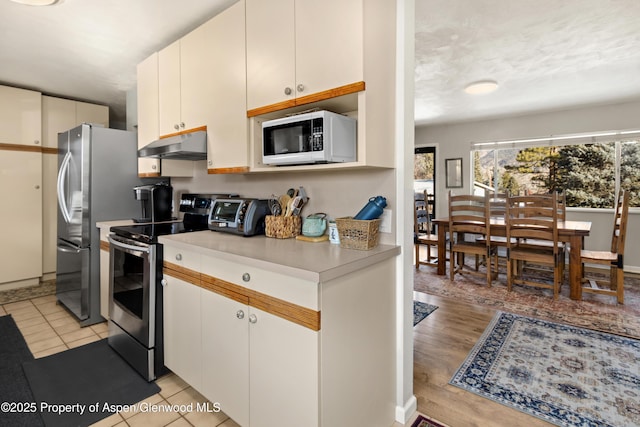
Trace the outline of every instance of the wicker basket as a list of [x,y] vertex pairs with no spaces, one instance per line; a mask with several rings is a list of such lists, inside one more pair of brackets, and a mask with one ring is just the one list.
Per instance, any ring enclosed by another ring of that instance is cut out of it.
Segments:
[[299,216],[279,216],[267,215],[265,218],[265,234],[267,237],[271,237],[283,239],[288,238],[293,238],[300,235],[301,227],[301,220]]
[[379,235],[379,229],[380,219],[368,220],[356,220],[351,217],[335,218],[340,241],[340,247],[349,249],[370,250],[378,245]]

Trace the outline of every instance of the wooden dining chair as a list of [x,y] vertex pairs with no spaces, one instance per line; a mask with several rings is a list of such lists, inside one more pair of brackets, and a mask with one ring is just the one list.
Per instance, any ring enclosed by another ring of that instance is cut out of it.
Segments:
[[[519,196],[507,198],[506,220],[507,254],[507,288],[510,292],[514,284],[553,289],[554,300],[558,298],[562,281],[564,257],[558,237],[558,211],[557,196],[555,192],[548,197]],[[551,266],[553,270],[553,280],[551,284],[541,276],[536,277],[537,272],[529,273],[520,267],[524,261],[533,263]]]
[[[414,235],[415,257],[415,263],[416,269],[419,269],[420,265],[437,266],[437,257],[433,257],[431,253],[432,247],[438,248],[438,236],[433,231],[433,226],[431,220],[431,214],[432,210],[429,207],[430,198],[426,191],[414,193]],[[421,247],[426,247],[426,259],[421,259]]]
[[[521,203],[524,205],[531,205],[550,206],[555,205],[557,212],[557,221],[566,221],[566,193],[563,191],[557,191],[552,193],[523,196]],[[563,278],[566,264],[565,260],[567,251],[567,246],[564,242],[560,241],[554,244],[558,247],[560,252],[561,268],[561,278]],[[554,243],[544,240],[529,239],[529,240],[520,242],[523,246],[529,244],[537,246],[547,246],[551,247]],[[523,268],[527,263],[523,262],[519,264],[519,268]],[[535,269],[536,267],[529,264],[529,269]]]
[[[599,251],[581,250],[582,292],[588,292],[600,294],[616,296],[618,304],[624,304],[624,273],[623,269],[624,265],[624,252],[629,205],[629,192],[621,190],[616,204],[611,245],[611,251]],[[593,264],[604,265],[609,267],[609,280],[596,279],[593,275],[585,277],[584,263]]]
[[[489,211],[490,219],[500,219],[504,221],[506,210],[506,204],[508,193],[491,193],[489,197]],[[500,261],[502,258],[503,265],[506,264],[506,256],[502,256],[500,252],[501,247],[505,252],[507,245],[505,236],[497,236],[492,233],[487,236],[490,241],[490,245],[496,249],[496,260]],[[478,237],[476,240],[481,243],[484,241],[485,237]],[[498,264],[496,264],[496,272],[498,269]]]
[[[450,241],[449,245],[450,251],[450,280],[454,280],[455,273],[469,273],[486,276],[486,283],[490,288],[493,275],[497,272],[497,259],[495,259],[496,249],[491,246],[488,238],[490,231],[489,195],[482,196],[470,195],[454,195],[449,191],[449,225]],[[482,273],[477,266],[473,269],[465,264],[464,254],[472,254],[486,259],[486,272]],[[484,241],[478,241],[475,237],[482,237]],[[496,271],[491,270],[495,265]]]

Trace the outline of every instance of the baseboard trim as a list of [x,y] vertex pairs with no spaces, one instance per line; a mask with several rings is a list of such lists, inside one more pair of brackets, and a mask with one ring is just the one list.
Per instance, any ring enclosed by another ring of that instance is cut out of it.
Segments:
[[403,407],[399,406],[396,406],[396,416],[395,420],[400,423],[404,425],[408,422],[417,410],[417,400],[414,394],[405,403]]

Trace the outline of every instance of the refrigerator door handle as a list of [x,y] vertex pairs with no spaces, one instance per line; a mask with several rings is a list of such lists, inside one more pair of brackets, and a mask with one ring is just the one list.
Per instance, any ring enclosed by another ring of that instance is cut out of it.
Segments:
[[66,253],[79,253],[81,249],[82,248],[78,248],[70,246],[66,246],[58,245],[57,248],[58,251]]
[[64,191],[64,178],[67,174],[71,157],[71,152],[67,152],[61,164],[57,179],[57,193],[59,206],[65,221],[68,225],[71,221],[71,215],[69,212],[66,202],[66,195]]

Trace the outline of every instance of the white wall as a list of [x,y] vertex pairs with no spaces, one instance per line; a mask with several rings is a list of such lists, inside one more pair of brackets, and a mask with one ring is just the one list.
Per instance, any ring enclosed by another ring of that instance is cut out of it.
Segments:
[[[206,161],[196,162],[196,175],[192,178],[173,178],[171,182],[175,193],[190,192],[217,193],[237,193],[244,197],[267,198],[272,194],[280,195],[286,193],[287,189],[303,186],[309,198],[309,203],[303,208],[302,216],[322,211],[331,217],[355,216],[372,196],[381,195],[387,198],[388,207],[396,213],[395,180],[395,170],[383,169],[318,172],[261,173],[236,175],[207,175]],[[392,224],[392,233],[380,233],[380,243],[395,244],[395,226]]]
[[[464,187],[452,191],[462,193],[469,193],[471,186],[471,156],[470,143],[475,142],[589,132],[640,128],[640,99],[622,103],[587,107],[522,116],[516,116],[498,119],[416,127],[415,142],[416,146],[436,146],[436,172],[437,216],[447,216],[447,190],[445,186],[445,159],[463,157]],[[568,209],[567,219],[592,221],[591,235],[585,240],[585,247],[594,250],[609,250],[611,239],[613,210],[583,210]],[[633,212],[629,216],[627,244],[625,254],[625,270],[640,272],[640,242],[630,237],[640,229],[640,213]]]

